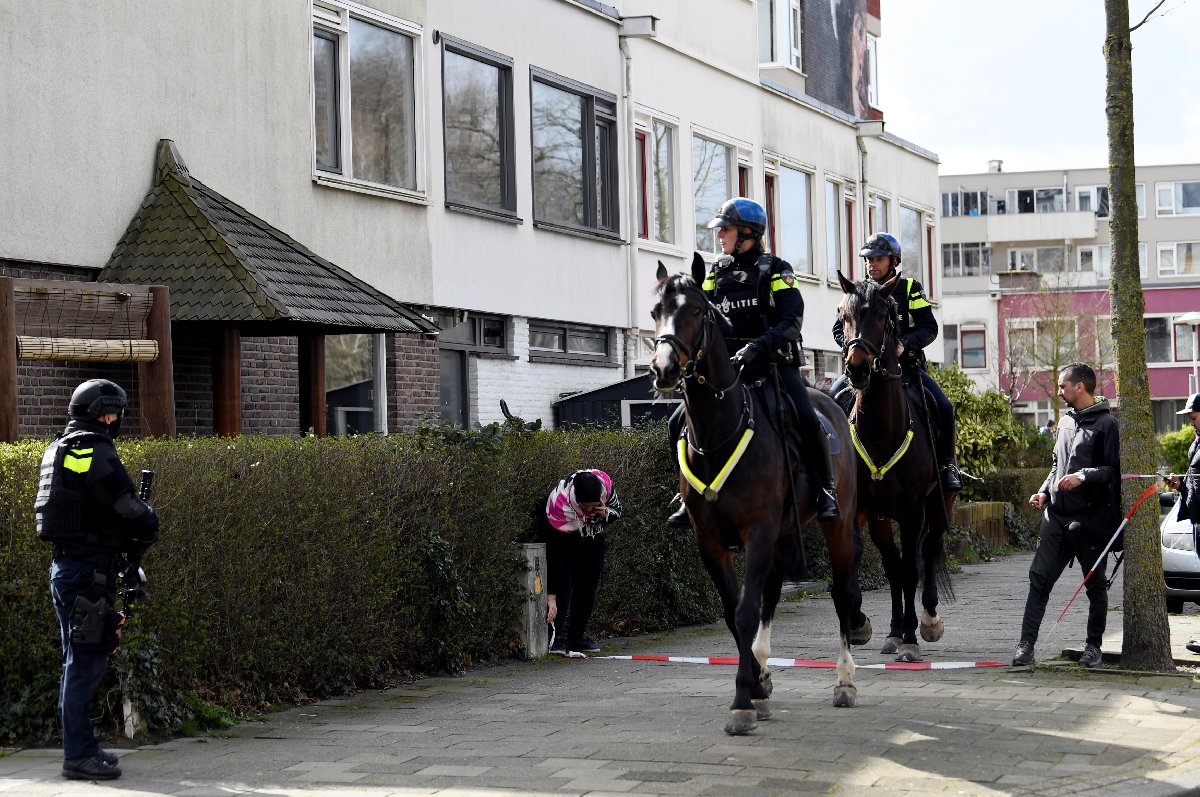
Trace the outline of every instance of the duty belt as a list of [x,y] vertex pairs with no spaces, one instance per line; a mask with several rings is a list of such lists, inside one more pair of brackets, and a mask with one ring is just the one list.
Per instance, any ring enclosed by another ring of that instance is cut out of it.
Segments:
[[52,556],[55,561],[62,559],[85,562],[103,570],[113,570],[118,556],[113,554],[102,554],[88,555],[72,554],[65,552],[61,546],[56,544],[53,548]]

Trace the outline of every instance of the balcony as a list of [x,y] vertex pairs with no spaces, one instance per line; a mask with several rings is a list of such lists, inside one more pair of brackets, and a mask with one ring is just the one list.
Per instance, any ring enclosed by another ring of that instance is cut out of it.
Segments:
[[1069,212],[1059,212],[947,217],[941,218],[941,239],[943,243],[998,242],[1016,244],[1023,242],[1071,240],[1076,241],[1094,239],[1097,233],[1097,218],[1092,211],[1073,211]]

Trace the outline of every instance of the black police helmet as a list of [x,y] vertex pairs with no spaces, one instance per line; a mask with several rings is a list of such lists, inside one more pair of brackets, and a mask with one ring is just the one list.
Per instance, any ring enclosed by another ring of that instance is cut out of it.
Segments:
[[884,231],[870,236],[858,254],[864,258],[879,256],[893,256],[898,264],[901,260],[901,246],[899,240],[894,236]]
[[123,388],[110,380],[102,379],[94,379],[83,382],[74,390],[69,404],[70,417],[97,420],[104,414],[115,412],[122,415],[128,403],[127,395]]

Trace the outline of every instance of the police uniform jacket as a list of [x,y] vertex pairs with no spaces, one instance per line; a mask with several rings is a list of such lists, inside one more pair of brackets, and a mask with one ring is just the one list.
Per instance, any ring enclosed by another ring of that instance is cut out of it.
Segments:
[[35,513],[39,538],[54,544],[54,558],[83,558],[126,553],[139,553],[159,538],[159,520],[153,509],[141,499],[103,424],[87,419],[72,419],[61,437],[49,446],[43,458]]
[[[923,349],[935,340],[939,331],[939,326],[920,282],[911,278],[901,278],[901,289],[894,294],[899,309],[899,340],[904,346],[904,353],[901,358],[901,366],[907,369],[923,368],[925,364],[925,357]],[[832,328],[832,334],[839,347],[845,349],[844,329],[840,314],[836,314]]]
[[754,343],[774,362],[798,368],[800,364],[799,351],[804,311],[804,302],[791,267],[787,262],[755,246],[749,251],[719,258],[709,271],[701,288],[732,325],[732,333],[726,336],[732,353],[746,344]]

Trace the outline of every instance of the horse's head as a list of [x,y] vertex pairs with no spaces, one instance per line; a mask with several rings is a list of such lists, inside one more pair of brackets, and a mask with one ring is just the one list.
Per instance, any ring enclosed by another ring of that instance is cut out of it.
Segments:
[[864,390],[869,384],[873,374],[889,375],[898,369],[898,357],[896,352],[899,323],[898,307],[893,295],[900,283],[898,275],[881,284],[868,279],[854,284],[839,272],[839,280],[846,296],[839,309],[843,328],[845,371],[848,381],[857,389]]
[[677,389],[682,379],[690,377],[713,346],[729,328],[729,322],[706,297],[699,286],[703,282],[706,266],[698,253],[694,258],[691,276],[681,273],[670,277],[665,266],[659,261],[657,273],[657,300],[651,312],[656,324],[656,347],[649,367],[654,376],[654,388],[660,392],[669,393]]

